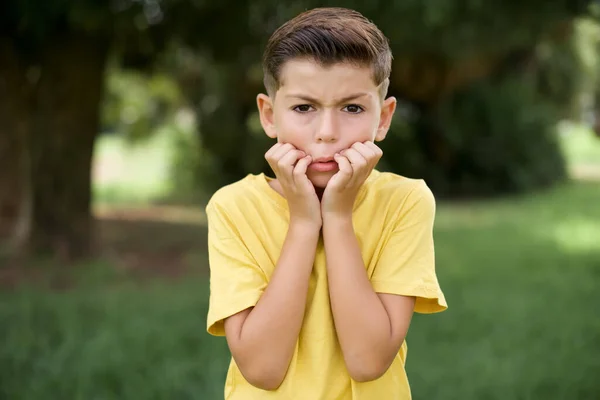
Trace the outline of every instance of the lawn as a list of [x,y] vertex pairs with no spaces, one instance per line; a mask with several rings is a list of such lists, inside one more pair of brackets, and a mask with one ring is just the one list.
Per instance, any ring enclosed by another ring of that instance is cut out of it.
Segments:
[[[598,313],[600,285],[600,182],[574,181],[552,189],[523,196],[500,200],[439,204],[435,233],[438,276],[451,308],[442,314],[415,316],[408,337],[409,347],[407,369],[415,399],[440,400],[527,400],[600,399],[600,318]],[[91,264],[65,269],[39,265],[27,266],[34,283],[0,291],[0,399],[94,399],[144,400],[149,399],[221,399],[229,353],[224,340],[205,334],[208,287],[206,269],[206,232],[201,210],[184,210],[167,207],[116,209],[97,206],[101,237],[106,249],[106,256]],[[570,152],[595,159],[587,146],[572,145]]]

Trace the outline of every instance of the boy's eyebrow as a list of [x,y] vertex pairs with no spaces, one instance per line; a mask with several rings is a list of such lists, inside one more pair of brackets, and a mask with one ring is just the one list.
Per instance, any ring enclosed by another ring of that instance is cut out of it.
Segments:
[[[310,103],[319,103],[319,101],[318,100],[306,95],[300,94],[289,94],[285,97],[291,98],[295,98],[300,99],[306,101]],[[368,93],[362,92],[361,93],[357,93],[347,96],[344,97],[336,101],[338,103],[344,103],[358,98],[363,97],[368,95]]]

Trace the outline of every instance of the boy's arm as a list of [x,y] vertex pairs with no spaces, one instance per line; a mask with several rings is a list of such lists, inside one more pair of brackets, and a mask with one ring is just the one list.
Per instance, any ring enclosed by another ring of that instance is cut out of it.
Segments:
[[382,151],[372,142],[354,143],[351,148],[343,151],[335,156],[340,171],[330,179],[324,193],[322,203],[323,235],[326,257],[331,307],[338,337],[348,371],[355,381],[370,381],[382,376],[392,363],[404,340],[408,330],[416,301],[414,297],[376,293],[368,277],[353,227],[352,216],[354,201],[360,188],[382,155]]
[[348,370],[352,378],[357,381],[368,381],[376,379],[385,373],[393,361],[401,346],[407,333],[413,313],[415,298],[388,294],[377,294],[369,281],[360,250],[353,228],[351,215],[347,218],[324,218],[323,229],[331,305],[337,333]]
[[249,383],[264,390],[273,390],[279,387],[285,376],[293,354],[303,320],[309,281],[314,259],[320,228],[310,225],[292,224],[289,228],[276,268],[266,289],[255,307],[243,311],[228,318],[225,322],[225,332],[231,352],[241,372]]
[[277,177],[288,204],[290,216],[290,225],[274,272],[266,289],[255,306],[225,320],[225,332],[232,355],[245,378],[249,383],[266,390],[276,389],[284,379],[296,345],[303,319],[309,282],[322,223],[319,199],[306,174],[311,158],[289,144],[277,143],[264,155]]

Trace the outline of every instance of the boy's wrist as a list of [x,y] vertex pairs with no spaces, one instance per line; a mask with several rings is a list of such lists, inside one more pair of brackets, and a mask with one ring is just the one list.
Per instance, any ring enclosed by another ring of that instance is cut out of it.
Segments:
[[305,235],[315,234],[319,234],[322,224],[313,221],[293,218],[290,218],[289,230]]
[[344,228],[353,226],[353,217],[351,212],[346,213],[340,212],[328,212],[322,214],[323,221],[323,225],[328,227],[333,226],[337,228]]

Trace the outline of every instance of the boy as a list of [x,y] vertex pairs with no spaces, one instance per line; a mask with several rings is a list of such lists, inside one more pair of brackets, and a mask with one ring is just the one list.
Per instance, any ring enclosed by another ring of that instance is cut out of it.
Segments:
[[434,197],[424,182],[374,170],[382,152],[373,142],[385,139],[397,101],[386,97],[392,57],[387,40],[378,28],[356,11],[338,8],[312,9],[287,22],[272,35],[265,52],[263,65],[267,92],[256,97],[261,121],[267,135],[278,141],[265,155],[276,176],[251,175],[216,192],[207,206],[211,289],[207,328],[210,334],[226,337],[232,356],[225,387],[225,399],[340,400],[411,399],[410,391],[404,367],[407,348],[404,340],[414,311],[428,314],[444,310],[447,306],[435,274],[432,232],[435,209]]

